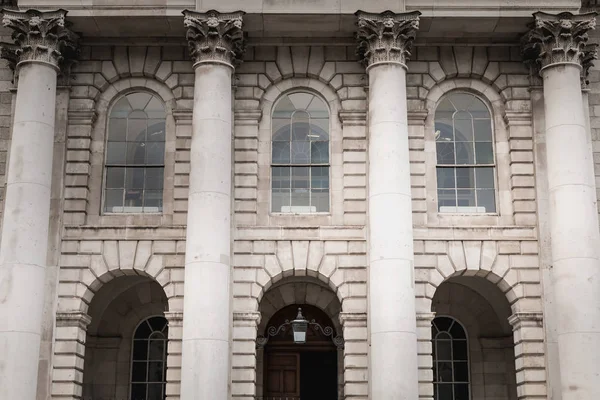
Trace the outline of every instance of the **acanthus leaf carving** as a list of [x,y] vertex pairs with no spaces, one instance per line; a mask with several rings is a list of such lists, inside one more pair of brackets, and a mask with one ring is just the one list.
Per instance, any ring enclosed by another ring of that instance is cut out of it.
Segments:
[[358,18],[358,28],[357,35],[358,45],[357,52],[364,65],[368,67],[374,64],[387,62],[398,63],[405,65],[410,57],[413,43],[419,26],[419,17],[421,13],[417,11],[398,14],[390,11],[386,11],[381,14],[358,11],[356,14]]
[[68,70],[78,55],[78,35],[71,31],[65,19],[67,11],[62,10],[43,12],[35,10],[21,11],[4,10],[2,12],[2,25],[12,29],[12,38],[15,44],[1,43],[2,50],[0,56],[8,60],[10,67],[15,68],[21,63],[29,61],[47,63],[60,70]]
[[243,31],[242,29],[244,12],[224,13],[223,14],[213,10],[203,13],[186,10],[183,11],[184,17],[184,25],[187,29],[186,38],[188,42],[191,55],[195,64],[206,62],[220,62],[235,67],[240,63],[245,49]]
[[569,63],[583,66],[585,52],[584,50],[589,40],[588,31],[596,28],[596,12],[577,15],[567,12],[552,14],[537,11],[534,15],[534,21],[529,30],[522,39],[522,51],[524,59],[533,61],[538,64],[541,70],[551,65]]
[[588,78],[589,76],[589,72],[590,68],[594,65],[594,61],[598,59],[598,44],[588,44],[583,51],[582,64],[581,81],[581,85],[583,89],[587,89],[590,82]]

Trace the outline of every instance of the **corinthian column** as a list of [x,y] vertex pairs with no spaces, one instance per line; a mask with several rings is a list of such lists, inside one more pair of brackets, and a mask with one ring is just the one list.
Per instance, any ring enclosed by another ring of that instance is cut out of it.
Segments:
[[44,294],[46,259],[47,255],[56,97],[57,73],[65,57],[74,52],[74,35],[64,27],[66,11],[44,12],[32,11],[23,12],[2,10],[3,25],[12,29],[14,44],[2,44],[2,57],[7,59],[18,75],[18,82],[8,169],[0,247],[0,359],[0,386],[3,398],[33,400],[36,394]]
[[580,15],[565,13],[554,15],[539,12],[534,14],[534,26],[526,36],[525,54],[536,59],[541,69],[545,109],[545,123],[552,263],[551,275],[556,315],[556,328],[560,366],[562,400],[594,400],[600,398],[600,236],[592,153],[587,138],[587,125],[583,107],[580,79],[585,46],[588,39],[587,32],[595,27],[595,13]]
[[191,145],[185,267],[181,392],[181,400],[228,400],[230,353],[230,339],[232,316],[230,311],[231,249],[232,135],[232,72],[243,51],[242,12],[223,14],[213,11],[203,14],[184,10],[187,37],[194,62],[195,76],[194,102]]
[[413,254],[413,236],[406,91],[406,64],[419,22],[419,12],[397,14],[390,12],[371,14],[358,11],[359,54],[363,57],[369,77],[369,277],[370,365],[370,398],[374,400],[413,400],[418,398],[418,369]]

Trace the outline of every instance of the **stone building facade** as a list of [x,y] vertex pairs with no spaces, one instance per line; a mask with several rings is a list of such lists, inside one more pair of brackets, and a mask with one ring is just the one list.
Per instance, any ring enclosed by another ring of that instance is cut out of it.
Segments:
[[[2,187],[0,269],[0,398],[30,400],[265,399],[312,400],[597,400],[600,396],[600,242],[596,182],[600,172],[600,69],[596,69],[595,1],[574,0],[533,1],[301,0],[230,0],[66,1],[23,0],[4,3],[0,76],[0,183]],[[295,343],[291,326],[299,307],[309,323],[306,344]]]

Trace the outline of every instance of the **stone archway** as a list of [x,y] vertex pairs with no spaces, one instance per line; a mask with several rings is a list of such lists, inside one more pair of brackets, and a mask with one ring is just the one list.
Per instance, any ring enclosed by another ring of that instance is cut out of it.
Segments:
[[[341,304],[331,289],[314,278],[306,277],[289,277],[278,283],[266,292],[259,305],[261,321],[258,327],[258,334],[256,358],[256,395],[258,399],[269,400],[287,399],[292,400],[313,399],[334,400],[343,397],[344,378],[343,371],[344,361],[342,331],[339,319]],[[302,314],[310,322],[306,342],[301,344],[294,343],[289,322],[297,317],[298,307],[302,307]]]

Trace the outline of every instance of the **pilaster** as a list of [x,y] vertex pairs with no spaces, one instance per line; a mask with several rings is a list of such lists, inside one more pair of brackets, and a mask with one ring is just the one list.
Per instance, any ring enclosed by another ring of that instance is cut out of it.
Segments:
[[167,361],[166,384],[166,400],[180,400],[181,365],[182,345],[183,311],[169,311],[164,313],[164,315],[168,323]]
[[54,350],[51,394],[52,399],[67,400],[71,400],[80,399],[82,395],[83,373],[87,327],[91,322],[90,316],[85,313],[78,311],[62,313],[56,313],[56,325]]
[[258,374],[262,379],[262,371],[257,371],[257,365],[263,365],[261,359],[259,363],[257,358],[262,358],[263,352],[263,348],[257,348],[256,344],[257,332],[257,328],[261,320],[261,314],[258,312],[233,312],[233,331],[232,368],[231,372],[232,378],[232,399],[239,400],[253,400],[256,393],[256,385],[263,380],[256,378]]
[[543,317],[541,313],[530,313],[518,312],[510,316],[508,320],[513,329],[515,358],[515,369],[517,376],[517,393],[518,399],[545,399],[547,395],[544,341],[544,332]]
[[434,377],[433,376],[432,340],[432,323],[435,318],[436,314],[432,312],[433,313],[417,313],[418,358],[419,366],[419,400],[433,400],[434,391],[433,384]]
[[343,365],[343,378],[344,386],[343,391],[345,398],[364,400],[368,399],[368,378],[369,374],[368,365],[367,341],[368,337],[367,313],[341,312],[339,318],[343,331],[343,335],[345,344],[342,357],[338,358],[339,365]]

